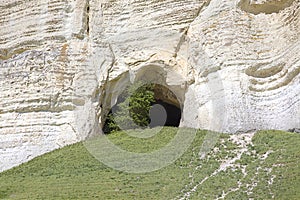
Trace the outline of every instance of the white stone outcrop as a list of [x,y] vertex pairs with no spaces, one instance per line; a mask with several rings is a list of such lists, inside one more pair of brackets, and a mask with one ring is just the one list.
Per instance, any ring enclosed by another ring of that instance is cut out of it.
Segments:
[[100,128],[107,113],[128,80],[145,80],[163,83],[173,91],[183,109],[181,126],[214,130],[232,133],[263,129],[277,129],[286,130],[300,127],[300,0],[168,0],[164,1],[108,0],[72,0],[67,1],[37,0],[24,1],[16,0],[2,0],[0,8],[0,171],[10,168],[37,156],[55,149],[84,139],[90,135],[101,133]]

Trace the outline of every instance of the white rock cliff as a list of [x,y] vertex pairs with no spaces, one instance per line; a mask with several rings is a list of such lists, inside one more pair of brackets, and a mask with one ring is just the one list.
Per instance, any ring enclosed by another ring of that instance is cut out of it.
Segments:
[[182,109],[181,126],[185,126],[234,133],[262,129],[277,129],[286,130],[300,127],[300,0],[165,0],[161,1],[115,0],[1,0],[0,8],[0,172],[10,168],[44,153],[66,145],[80,141],[93,134],[101,134],[100,129],[107,113],[128,81],[145,80],[163,84],[173,91]]

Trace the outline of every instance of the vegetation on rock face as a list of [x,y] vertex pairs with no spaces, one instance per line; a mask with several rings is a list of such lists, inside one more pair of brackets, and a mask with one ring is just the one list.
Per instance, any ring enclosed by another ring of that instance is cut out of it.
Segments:
[[152,103],[155,102],[154,95],[154,84],[149,84],[151,83],[143,84],[142,82],[138,82],[131,85],[126,88],[119,98],[122,101],[115,106],[116,110],[112,109],[112,112],[108,115],[106,123],[104,129],[107,133],[114,131],[125,130],[144,127],[148,126],[150,122],[149,111]]
[[[0,198],[7,199],[181,199],[223,199],[296,199],[300,199],[300,134],[277,131],[261,131],[255,134],[245,134],[233,135],[221,134],[216,145],[204,159],[200,159],[198,154],[208,131],[197,131],[194,141],[184,154],[174,163],[155,172],[139,174],[130,174],[113,170],[105,166],[89,154],[82,143],[72,145],[39,157],[20,166],[0,174]],[[177,132],[177,128],[165,127],[160,132],[158,128],[152,130],[159,132],[151,138],[144,139],[131,137],[126,132],[117,132],[107,135],[111,142],[126,150],[140,153],[151,152],[161,148],[170,142]]]

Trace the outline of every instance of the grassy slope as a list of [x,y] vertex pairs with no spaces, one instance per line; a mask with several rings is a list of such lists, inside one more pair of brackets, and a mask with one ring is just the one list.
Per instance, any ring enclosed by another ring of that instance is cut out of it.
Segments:
[[[277,131],[261,131],[252,138],[252,143],[246,144],[246,150],[239,159],[234,160],[242,151],[242,147],[229,138],[233,137],[222,133],[214,150],[203,160],[199,159],[198,153],[206,133],[205,131],[198,131],[194,142],[185,154],[173,164],[158,171],[142,174],[130,174],[116,171],[105,166],[91,156],[82,143],[75,144],[47,154],[15,168],[0,174],[0,198],[9,199],[171,199],[190,196],[191,199],[215,199],[219,197],[225,197],[225,199],[269,199],[273,197],[277,199],[300,199],[300,134],[295,134]],[[165,128],[162,132],[149,139],[140,139],[132,138],[121,132],[109,135],[110,140],[127,150],[138,152],[148,152],[163,146],[176,134],[177,128]],[[232,164],[227,168],[221,170],[220,165],[223,161]]]

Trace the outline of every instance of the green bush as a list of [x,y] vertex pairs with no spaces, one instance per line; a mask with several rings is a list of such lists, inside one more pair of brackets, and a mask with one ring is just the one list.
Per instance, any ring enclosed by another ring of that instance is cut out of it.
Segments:
[[131,85],[127,87],[119,98],[124,100],[116,105],[116,110],[108,115],[106,125],[108,130],[107,132],[132,129],[139,128],[144,128],[148,126],[150,122],[149,112],[151,107],[151,104],[155,102],[154,93],[154,84],[148,83],[139,82]]

